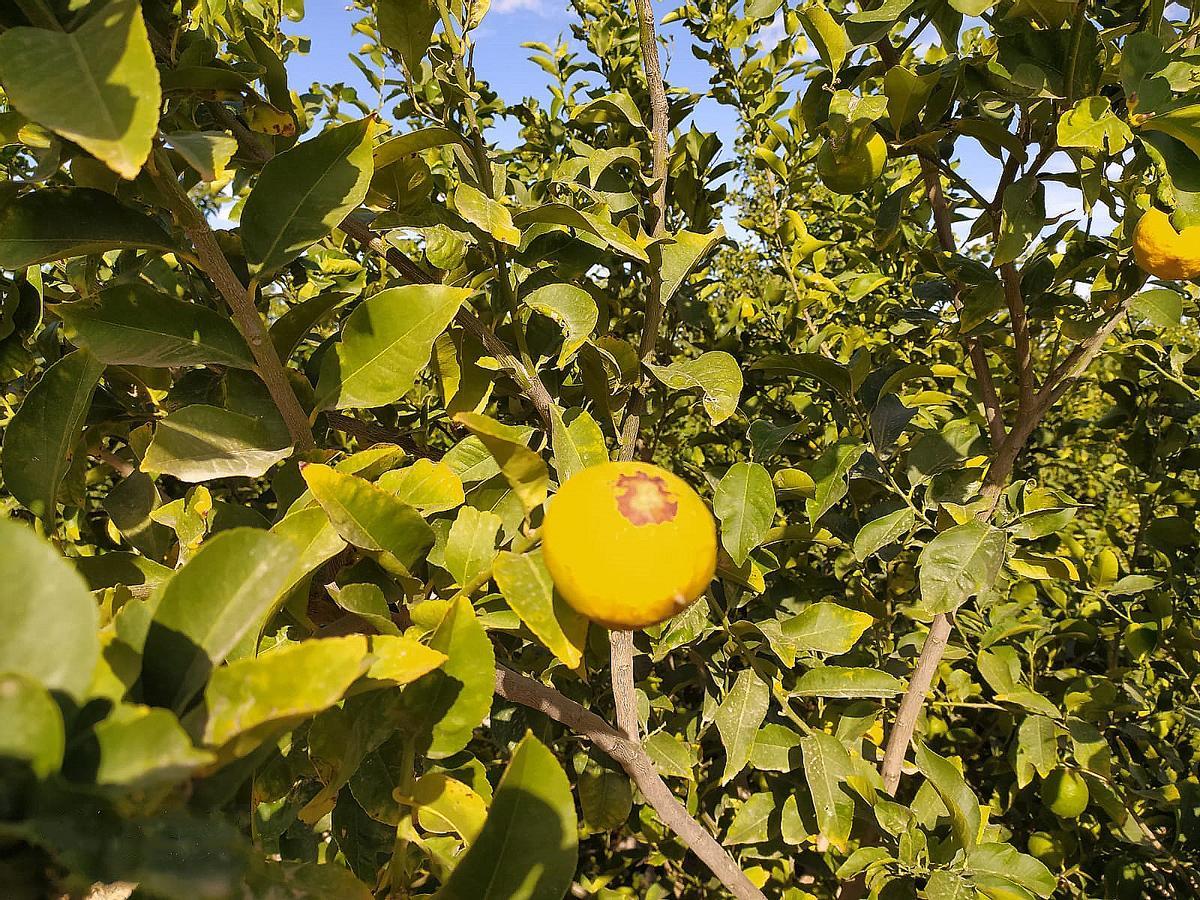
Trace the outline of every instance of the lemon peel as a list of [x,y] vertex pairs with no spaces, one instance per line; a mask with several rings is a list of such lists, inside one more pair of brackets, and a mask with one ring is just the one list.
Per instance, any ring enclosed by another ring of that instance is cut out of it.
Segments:
[[563,485],[549,505],[542,528],[543,558],[559,593],[574,609],[598,624],[614,629],[629,630],[655,625],[683,611],[703,593],[714,577],[717,554],[716,526],[708,507],[688,484],[662,468],[641,462],[611,462],[581,470]]
[[1133,243],[1134,254],[1139,266],[1148,273],[1165,280],[1190,280],[1200,277],[1200,226],[1192,226],[1184,229],[1182,233],[1176,230],[1168,216],[1159,209],[1151,209],[1140,220],[1135,231]]

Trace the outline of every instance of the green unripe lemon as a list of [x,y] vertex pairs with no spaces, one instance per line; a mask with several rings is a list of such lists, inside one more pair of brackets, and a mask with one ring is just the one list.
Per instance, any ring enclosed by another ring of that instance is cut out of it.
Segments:
[[1027,848],[1029,853],[1053,871],[1061,869],[1065,860],[1066,855],[1064,843],[1054,835],[1047,832],[1039,831],[1030,835],[1027,844]]
[[1079,817],[1087,807],[1090,797],[1088,786],[1083,777],[1077,773],[1069,770],[1060,769],[1053,772],[1042,783],[1041,796],[1048,808],[1057,816],[1064,819],[1071,819]]
[[833,192],[846,195],[859,193],[867,189],[879,179],[882,174],[888,158],[887,142],[874,130],[870,137],[853,148],[839,151],[828,140],[818,154],[817,165],[818,174],[826,187]]

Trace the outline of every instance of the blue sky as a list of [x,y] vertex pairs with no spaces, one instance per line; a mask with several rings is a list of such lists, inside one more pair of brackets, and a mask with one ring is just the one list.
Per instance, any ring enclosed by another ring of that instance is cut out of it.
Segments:
[[[477,35],[476,69],[510,105],[530,95],[548,101],[544,72],[528,60],[529,52],[520,44],[534,40],[554,45],[560,37],[570,39],[571,14],[566,0],[492,0],[491,9]],[[352,31],[354,16],[339,0],[309,0],[307,18],[293,30],[312,37],[312,53],[294,56],[289,64],[294,88],[301,89],[314,80],[330,83],[341,81],[356,86],[370,103],[375,96],[347,56],[363,43],[363,38]],[[668,83],[704,94],[708,88],[709,67],[690,53],[690,35],[677,23],[661,30],[670,43],[664,61]],[[961,172],[989,197],[998,173],[998,164],[971,141],[962,141]],[[718,132],[728,149],[736,136],[736,114],[707,97],[697,108],[694,121],[701,130]],[[1053,182],[1047,184],[1048,215],[1079,214],[1082,200],[1077,192]],[[504,146],[512,141],[516,130],[510,126],[499,128],[492,138]],[[1071,162],[1060,154],[1048,166],[1053,171],[1071,170]],[[1095,230],[1101,234],[1113,227],[1111,219],[1102,213],[1097,216]],[[678,3],[668,0],[655,3],[659,19]],[[725,224],[732,232],[737,230],[727,215]]]

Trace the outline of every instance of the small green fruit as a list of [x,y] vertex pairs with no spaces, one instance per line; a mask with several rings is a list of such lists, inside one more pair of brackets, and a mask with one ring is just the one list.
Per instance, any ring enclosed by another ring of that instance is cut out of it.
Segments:
[[887,142],[874,130],[870,137],[851,148],[841,151],[837,150],[832,143],[827,141],[818,155],[817,168],[821,180],[828,189],[839,194],[850,195],[864,191],[877,181],[882,174],[888,158]]
[[1055,835],[1040,830],[1030,835],[1027,844],[1027,848],[1029,853],[1053,871],[1060,870],[1065,862],[1066,849],[1062,841]]
[[1053,772],[1042,783],[1041,796],[1048,808],[1059,818],[1070,819],[1078,818],[1087,807],[1090,797],[1090,793],[1086,782],[1080,774],[1066,769],[1058,769]]

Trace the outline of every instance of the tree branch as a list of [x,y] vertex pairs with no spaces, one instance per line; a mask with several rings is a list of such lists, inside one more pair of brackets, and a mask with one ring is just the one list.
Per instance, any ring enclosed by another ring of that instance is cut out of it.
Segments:
[[400,447],[414,456],[436,460],[444,456],[441,452],[421,446],[407,433],[375,423],[366,422],[340,413],[326,412],[323,417],[331,428],[344,434],[372,444],[392,444]]
[[505,699],[536,710],[585,737],[620,765],[634,782],[664,824],[677,834],[681,839],[738,900],[765,900],[763,893],[750,882],[736,862],[704,827],[693,819],[659,776],[652,761],[638,742],[630,740],[597,715],[552,689],[499,665],[496,670],[495,693]]
[[191,200],[181,186],[165,154],[157,148],[148,162],[147,169],[169,205],[172,215],[194,246],[203,269],[231,309],[233,321],[249,347],[256,363],[256,372],[263,381],[286,424],[296,450],[311,448],[315,445],[307,414],[301,405],[289,380],[286,369],[269,338],[262,319],[254,305],[253,288],[245,286],[234,272],[204,214]]
[[1018,418],[1032,408],[1035,390],[1031,341],[1022,286],[1022,277],[1015,264],[1009,263],[1000,267],[1006,303],[1009,310],[1015,344],[1019,393]]
[[[1000,499],[1000,492],[1012,473],[1017,458],[1031,435],[1049,409],[1077,383],[1083,372],[1101,351],[1105,342],[1127,312],[1135,296],[1132,292],[1117,307],[1104,325],[1074,349],[1070,355],[1050,376],[1005,440],[992,463],[983,493],[986,502],[978,517],[982,520],[990,520]],[[900,779],[901,771],[920,711],[948,642],[952,627],[950,616],[940,614],[934,620],[903,698],[887,742],[882,770],[885,788],[889,794],[894,794]]]

